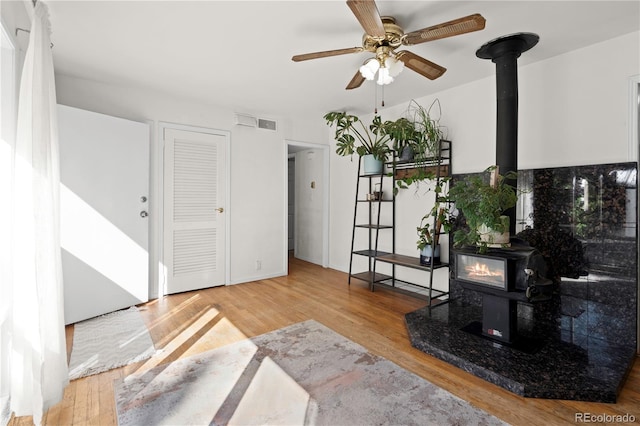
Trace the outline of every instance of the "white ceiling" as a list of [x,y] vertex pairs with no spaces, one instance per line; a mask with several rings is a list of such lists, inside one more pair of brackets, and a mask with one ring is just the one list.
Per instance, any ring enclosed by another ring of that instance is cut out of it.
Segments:
[[[138,86],[243,112],[287,117],[321,115],[330,110],[343,109],[355,112],[372,112],[375,98],[374,82],[366,82],[358,89],[348,91],[344,89],[360,65],[371,54],[359,53],[295,63],[290,58],[296,54],[360,46],[363,31],[344,1],[68,1],[50,0],[49,4],[53,35],[55,68],[58,73],[124,86]],[[394,105],[495,74],[495,66],[489,61],[476,58],[475,51],[490,39],[517,32],[534,32],[540,35],[540,43],[520,58],[519,65],[538,61],[640,29],[640,1],[377,1],[380,14],[394,16],[406,33],[474,13],[481,13],[487,21],[485,30],[405,48],[447,68],[447,73],[433,82],[406,68],[391,85],[384,87],[386,105]],[[608,58],[593,58],[604,62]]]

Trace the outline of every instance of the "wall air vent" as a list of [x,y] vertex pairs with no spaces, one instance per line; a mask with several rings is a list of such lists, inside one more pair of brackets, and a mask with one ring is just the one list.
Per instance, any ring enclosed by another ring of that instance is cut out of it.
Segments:
[[276,122],[276,121],[260,118],[258,120],[258,128],[263,129],[265,129],[275,131],[277,127]]
[[244,114],[235,114],[235,124],[238,125],[250,127],[256,127],[257,125],[257,121],[256,117],[250,115]]

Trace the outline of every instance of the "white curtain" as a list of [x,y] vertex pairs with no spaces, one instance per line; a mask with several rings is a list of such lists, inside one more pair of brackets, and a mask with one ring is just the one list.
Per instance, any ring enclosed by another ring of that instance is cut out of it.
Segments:
[[1,390],[7,394],[0,396],[16,416],[33,415],[34,423],[39,425],[46,409],[61,400],[68,381],[65,338],[59,226],[59,162],[55,88],[48,13],[46,5],[39,0],[34,9],[28,49],[25,56],[20,87],[16,141],[14,154],[12,200],[11,235],[12,268],[8,282],[2,284],[3,314],[1,321],[2,343],[0,347],[1,365],[0,372]]

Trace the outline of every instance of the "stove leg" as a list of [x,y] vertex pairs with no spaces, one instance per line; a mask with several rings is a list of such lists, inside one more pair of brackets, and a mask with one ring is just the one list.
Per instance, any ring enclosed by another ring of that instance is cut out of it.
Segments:
[[483,310],[482,331],[483,335],[502,342],[511,343],[515,341],[517,334],[517,301],[484,293],[483,296]]

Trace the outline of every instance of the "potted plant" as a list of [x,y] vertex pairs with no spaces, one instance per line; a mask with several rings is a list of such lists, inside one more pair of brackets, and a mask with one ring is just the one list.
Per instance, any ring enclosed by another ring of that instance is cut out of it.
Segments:
[[[413,100],[410,102],[407,113],[411,118],[417,130],[417,137],[413,144],[414,156],[414,160],[418,163],[434,157],[438,152],[439,143],[444,135],[444,128],[440,125],[441,109],[440,101],[436,98],[427,110]],[[437,115],[432,115],[433,107],[437,107]]]
[[454,234],[454,246],[474,245],[478,246],[481,253],[486,252],[489,247],[498,247],[508,245],[510,237],[509,232],[509,216],[502,215],[504,211],[515,206],[517,201],[517,195],[514,187],[507,183],[507,179],[514,179],[518,176],[514,171],[503,175],[498,174],[498,166],[491,166],[484,171],[482,175],[472,175],[456,182],[449,190],[448,195],[450,199],[454,201],[456,206],[463,214],[469,229],[458,229]]
[[435,202],[432,208],[421,220],[420,224],[417,228],[418,239],[417,242],[417,247],[420,252],[420,263],[423,265],[436,265],[440,264],[440,251],[439,240],[442,228],[445,233],[450,231],[452,224],[450,219],[449,202],[448,196],[442,194],[444,186],[449,179],[444,179],[437,184],[434,190],[435,194]]
[[334,137],[337,143],[336,154],[343,156],[352,155],[356,153],[364,159],[364,174],[377,174],[382,173],[383,162],[387,161],[390,152],[389,141],[389,137],[386,132],[384,125],[380,116],[375,116],[371,124],[367,127],[356,115],[348,114],[345,112],[334,111],[325,114],[324,118],[329,126],[335,126],[336,128]]
[[[393,148],[400,162],[412,162],[411,171],[403,170],[403,173],[396,175],[396,186],[395,191],[408,188],[411,184],[435,178],[435,173],[428,167],[433,165],[438,159],[440,142],[444,135],[444,128],[440,124],[441,109],[439,100],[435,99],[427,110],[414,100],[411,100],[404,116],[394,121],[388,121],[384,123],[385,130],[393,143]],[[437,107],[438,115],[432,115],[433,107]],[[411,152],[410,156],[405,153]]]
[[421,137],[420,132],[413,121],[406,117],[401,117],[393,121],[386,121],[384,125],[387,133],[389,136],[393,144],[393,149],[399,162],[411,162],[414,158],[414,146],[416,146]]
[[[417,243],[417,247],[420,252],[420,263],[423,265],[436,265],[440,265],[440,248],[439,241],[440,231],[444,225],[446,230],[450,225],[445,208],[442,207],[436,211],[435,217],[432,211],[423,217],[417,229],[418,238]],[[435,228],[431,228],[434,218],[436,219]]]

